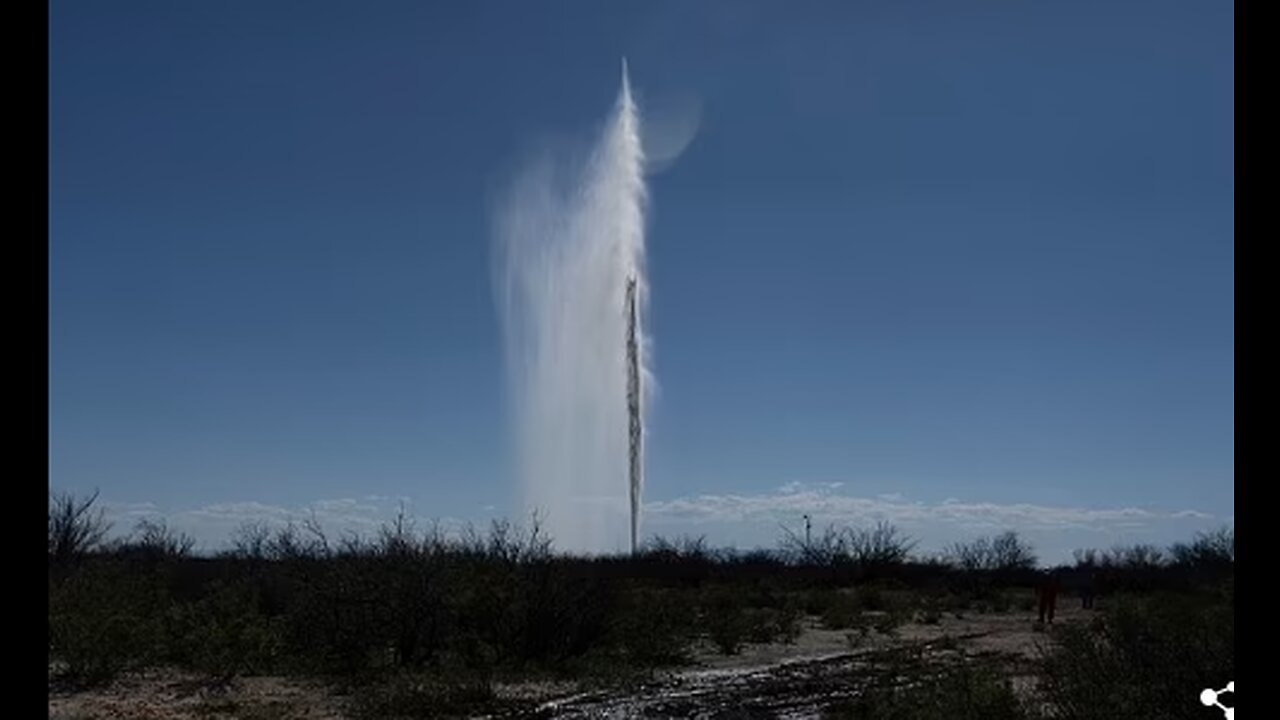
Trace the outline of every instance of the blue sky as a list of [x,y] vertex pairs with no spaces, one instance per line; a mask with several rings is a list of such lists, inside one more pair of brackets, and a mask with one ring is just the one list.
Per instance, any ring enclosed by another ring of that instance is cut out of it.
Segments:
[[122,528],[144,514],[163,514],[215,545],[243,519],[279,520],[315,509],[333,523],[368,528],[405,498],[418,517],[481,521],[511,513],[516,496],[503,393],[500,338],[490,278],[493,196],[523,156],[589,134],[611,108],[624,55],[642,107],[693,97],[701,111],[697,135],[675,164],[650,179],[649,251],[654,362],[661,389],[649,441],[646,529],[667,534],[706,534],[714,544],[769,545],[805,511],[824,521],[895,520],[931,547],[1012,526],[1026,533],[1046,557],[1118,542],[1169,542],[1234,519],[1234,18],[1230,4],[1201,2],[1053,3],[596,3],[97,3],[62,0],[50,4],[49,485],[81,492],[97,487]]

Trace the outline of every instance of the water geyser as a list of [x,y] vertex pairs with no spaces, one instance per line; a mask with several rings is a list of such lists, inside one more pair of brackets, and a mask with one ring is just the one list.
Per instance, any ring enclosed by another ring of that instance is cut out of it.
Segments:
[[645,271],[645,172],[638,113],[623,60],[620,92],[612,110],[584,158],[554,157],[532,165],[519,175],[498,217],[498,289],[519,476],[525,511],[537,511],[559,550],[600,554],[636,548],[642,488],[645,416],[651,391],[650,344],[644,320],[648,286]]

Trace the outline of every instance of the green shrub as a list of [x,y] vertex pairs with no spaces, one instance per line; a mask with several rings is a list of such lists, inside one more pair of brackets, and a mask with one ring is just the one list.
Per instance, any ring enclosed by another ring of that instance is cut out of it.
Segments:
[[930,625],[935,625],[941,622],[942,615],[946,605],[946,597],[931,593],[925,595],[920,602],[916,615],[917,620],[923,624]]
[[903,617],[897,613],[886,613],[878,617],[874,622],[875,630],[882,635],[890,637],[896,637],[903,622]]
[[769,608],[746,608],[743,613],[747,637],[751,643],[764,644],[772,642],[777,633],[777,611]]
[[50,586],[49,611],[49,644],[51,657],[65,663],[67,679],[79,684],[89,685],[107,683],[123,671],[144,666],[158,658],[163,645],[161,620],[165,601],[163,590],[151,576],[133,574],[116,564],[91,563],[65,579]]
[[867,584],[856,589],[855,596],[858,608],[864,611],[874,612],[887,610],[889,606],[888,600],[884,591],[878,585],[872,584]]
[[799,607],[792,603],[786,603],[777,613],[775,617],[775,638],[786,644],[794,644],[801,634],[803,617]]
[[831,605],[839,601],[843,595],[834,590],[826,589],[822,590],[813,590],[803,594],[801,598],[801,606],[805,614],[813,616],[823,616]]
[[750,621],[740,600],[729,591],[721,591],[714,594],[705,607],[703,620],[710,640],[723,655],[734,655],[739,653],[750,632]]
[[1057,629],[1056,642],[1043,659],[1043,687],[1048,701],[1063,717],[1082,718],[1124,717],[1141,719],[1199,717],[1204,709],[1194,702],[1198,688],[1223,685],[1234,677],[1234,609],[1221,595],[1201,594],[1161,594],[1144,597],[1115,597],[1110,608],[1086,626],[1065,625]]
[[824,609],[821,616],[823,626],[828,629],[841,630],[853,627],[857,624],[863,613],[862,605],[856,597],[841,593],[833,597]]
[[273,670],[283,649],[283,640],[279,623],[270,621],[259,612],[256,595],[246,586],[217,583],[202,600],[171,608],[168,626],[170,659],[197,671],[225,680],[240,674],[265,674]]
[[688,641],[694,630],[696,619],[690,603],[678,596],[678,591],[637,589],[627,594],[620,609],[612,620],[611,643],[621,649],[628,663],[641,668],[646,668],[679,663],[686,659]]

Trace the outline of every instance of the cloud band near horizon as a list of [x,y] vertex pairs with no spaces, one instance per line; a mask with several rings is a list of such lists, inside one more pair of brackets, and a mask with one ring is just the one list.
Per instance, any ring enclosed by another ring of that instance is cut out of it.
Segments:
[[[950,498],[934,503],[912,501],[896,494],[862,497],[840,493],[843,482],[811,483],[790,482],[771,492],[752,494],[706,494],[646,502],[644,509],[644,536],[704,536],[712,546],[775,547],[787,531],[801,532],[806,514],[817,531],[829,525],[864,527],[887,521],[917,542],[916,551],[924,555],[939,552],[952,543],[1012,529],[1031,542],[1044,562],[1066,561],[1075,548],[1102,548],[1137,543],[1164,545],[1190,538],[1196,532],[1234,524],[1234,515],[1223,518],[1193,509],[1162,509],[1131,507],[1096,508],[1015,503],[973,502]],[[237,530],[251,522],[277,528],[313,518],[334,538],[346,535],[372,536],[403,509],[421,530],[434,526],[447,533],[459,533],[470,525],[483,531],[491,520],[501,517],[492,506],[480,507],[472,518],[416,518],[411,499],[371,495],[360,498],[328,499],[292,507],[250,501],[212,504],[192,509],[166,511],[151,503],[102,502],[104,513],[118,535],[126,534],[143,519],[164,520],[170,527],[193,536],[202,550],[218,550],[229,546]]]

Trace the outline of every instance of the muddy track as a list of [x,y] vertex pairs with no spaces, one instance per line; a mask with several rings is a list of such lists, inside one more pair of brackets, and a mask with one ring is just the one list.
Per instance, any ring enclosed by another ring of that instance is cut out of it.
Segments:
[[[547,701],[534,708],[512,712],[498,717],[539,719],[616,718],[689,718],[725,720],[744,718],[819,718],[825,710],[857,696],[871,685],[901,685],[921,678],[946,666],[975,657],[952,649],[939,649],[937,643],[923,642],[886,649],[844,653],[788,662],[760,668],[684,672],[624,691],[604,691],[578,694]],[[985,632],[954,638],[963,642],[985,636]],[[998,662],[1014,663],[1014,658],[987,658]]]

